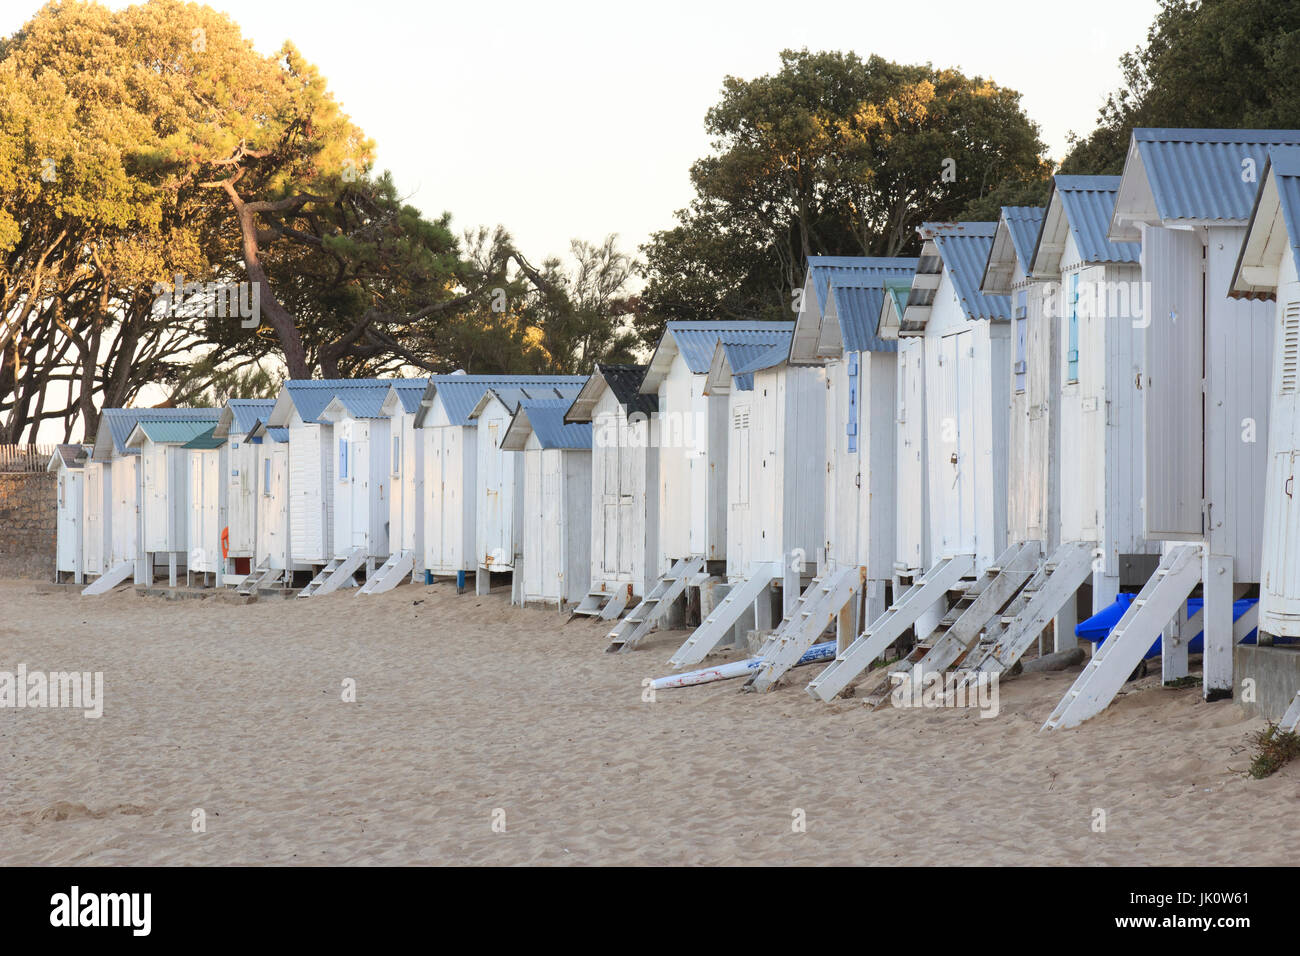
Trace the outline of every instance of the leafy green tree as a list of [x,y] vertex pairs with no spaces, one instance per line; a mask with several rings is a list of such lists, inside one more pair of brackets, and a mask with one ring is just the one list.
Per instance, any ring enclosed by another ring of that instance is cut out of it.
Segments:
[[916,249],[915,226],[928,219],[951,219],[1005,183],[1040,184],[1048,173],[1038,129],[1021,110],[1019,94],[985,79],[927,65],[901,65],[873,55],[864,61],[852,53],[783,51],[780,71],[751,80],[727,77],[721,100],[705,116],[714,151],[691,166],[696,199],[677,214],[677,226],[655,234],[643,250],[648,267],[642,335],[653,339],[667,318],[789,318],[793,290],[801,285],[808,255],[898,255]]
[[1121,56],[1123,85],[1109,96],[1099,115],[1097,127],[1084,138],[1075,140],[1061,167],[1063,172],[1089,174],[1116,174],[1122,171],[1133,127],[1248,128],[1300,129],[1300,76],[1295,68],[1300,59],[1300,4],[1274,0],[1162,0],[1145,45]]

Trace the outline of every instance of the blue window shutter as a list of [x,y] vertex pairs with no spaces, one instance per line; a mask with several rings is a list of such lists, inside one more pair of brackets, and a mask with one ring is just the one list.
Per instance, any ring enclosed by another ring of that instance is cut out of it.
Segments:
[[263,490],[264,495],[270,495],[271,471],[271,462],[270,458],[265,458],[264,463]]
[[1079,298],[1078,283],[1079,276],[1076,271],[1070,277],[1068,309],[1068,373],[1067,378],[1069,382],[1078,382],[1079,353],[1078,348],[1078,302]]
[[345,439],[340,439],[339,450],[339,473],[338,477],[340,480],[348,478],[348,441]]

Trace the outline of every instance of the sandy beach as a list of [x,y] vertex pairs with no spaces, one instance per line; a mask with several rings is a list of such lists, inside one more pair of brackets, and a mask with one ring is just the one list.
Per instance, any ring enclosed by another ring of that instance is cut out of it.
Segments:
[[[1205,704],[1196,689],[1163,689],[1154,676],[1135,683],[1105,714],[1074,731],[1041,735],[1037,729],[1078,672],[1030,674],[1002,684],[1000,716],[981,720],[975,711],[868,710],[851,699],[820,705],[801,691],[816,667],[796,670],[790,683],[764,696],[740,693],[738,682],[659,692],[653,704],[642,700],[642,678],[660,676],[684,632],[659,633],[631,654],[604,655],[604,626],[541,609],[510,608],[507,591],[457,597],[453,585],[405,586],[375,598],[343,593],[307,600],[268,600],[242,607],[217,598],[171,601],[121,592],[93,599],[13,580],[0,582],[0,669],[103,671],[105,708],[98,720],[72,710],[0,709],[0,865],[19,864],[1296,864],[1300,851],[1277,835],[1290,829],[1300,788],[1300,766],[1261,781],[1248,778],[1249,734],[1262,726],[1230,702]],[[196,807],[206,814],[206,833],[191,830]],[[348,678],[356,681],[356,703],[341,700]],[[1106,812],[1106,832],[1092,830],[1096,809]],[[793,832],[796,809],[805,813],[806,832]]]

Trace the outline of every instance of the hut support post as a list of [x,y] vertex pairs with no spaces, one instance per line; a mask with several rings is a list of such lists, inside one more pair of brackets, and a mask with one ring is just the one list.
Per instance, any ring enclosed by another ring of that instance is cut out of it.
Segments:
[[168,552],[169,587],[177,587],[177,574],[178,570],[177,563],[177,556],[176,552]]
[[1062,607],[1054,620],[1053,633],[1053,652],[1067,651],[1077,646],[1078,640],[1075,631],[1078,624],[1077,592]]
[[886,599],[886,584],[883,580],[874,579],[866,581],[865,594],[865,617],[867,622],[873,621],[885,613],[887,608]]
[[1120,579],[1118,575],[1108,575],[1099,570],[1093,573],[1092,586],[1092,613],[1096,614],[1113,604],[1120,592]]
[[490,572],[480,566],[475,572],[475,576],[476,595],[487,595],[490,591]]
[[1167,683],[1188,676],[1188,642],[1192,635],[1188,624],[1186,603],[1163,631],[1161,639],[1162,652],[1161,657],[1162,683]]
[[1232,663],[1234,639],[1233,596],[1233,557],[1223,555],[1214,555],[1207,552],[1203,559],[1202,581],[1203,585],[1203,696],[1208,701],[1232,697]]
[[799,560],[793,560],[788,557],[784,563],[782,596],[783,604],[783,614],[787,616],[792,615],[801,593],[802,573],[803,562]]

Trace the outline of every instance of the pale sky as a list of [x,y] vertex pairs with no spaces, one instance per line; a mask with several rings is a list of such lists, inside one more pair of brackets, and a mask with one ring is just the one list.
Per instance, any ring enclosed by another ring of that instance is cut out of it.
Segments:
[[[568,0],[546,2],[424,3],[395,0],[213,0],[210,5],[231,15],[262,52],[272,52],[288,37],[321,69],[347,112],[378,143],[377,167],[391,169],[403,193],[430,217],[448,209],[457,231],[467,226],[505,224],[530,259],[566,252],[571,237],[596,241],[613,232],[628,251],[673,222],[672,214],[692,198],[687,168],[709,149],[702,122],[728,74],[749,78],[776,70],[781,49],[840,50],[959,68],[1018,90],[1056,160],[1065,153],[1067,132],[1089,132],[1106,94],[1119,83],[1118,56],[1143,42],[1156,10],[1156,0],[1098,0],[1085,6],[1026,0],[777,3],[770,0],[700,0],[636,5]],[[8,35],[40,7],[36,1],[0,0],[0,33]]]

